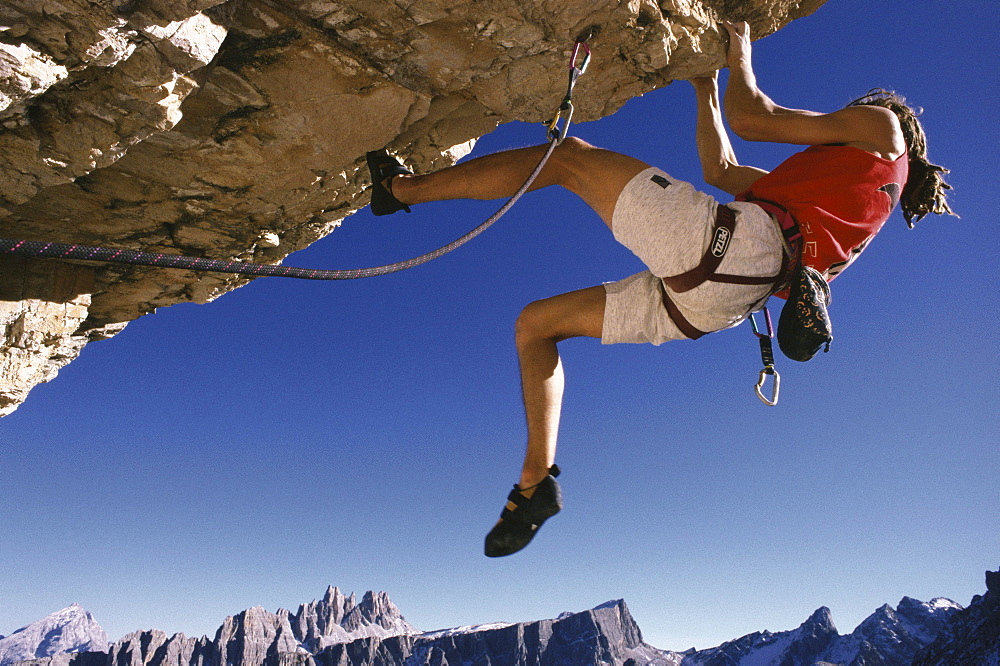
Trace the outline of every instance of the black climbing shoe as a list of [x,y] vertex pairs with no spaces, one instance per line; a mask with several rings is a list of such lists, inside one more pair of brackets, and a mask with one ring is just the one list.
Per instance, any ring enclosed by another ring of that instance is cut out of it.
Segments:
[[507,500],[516,506],[515,510],[504,508],[500,520],[487,535],[485,541],[485,556],[490,557],[499,557],[512,554],[527,546],[543,523],[562,509],[562,495],[560,487],[555,478],[561,473],[557,465],[553,465],[544,479],[534,487],[534,492],[530,498],[522,494],[522,490],[516,483]]
[[370,208],[372,213],[377,216],[392,214],[400,210],[410,211],[409,207],[396,199],[391,190],[386,184],[387,179],[396,175],[413,173],[397,160],[389,155],[385,150],[367,152],[366,158],[372,181],[372,190]]

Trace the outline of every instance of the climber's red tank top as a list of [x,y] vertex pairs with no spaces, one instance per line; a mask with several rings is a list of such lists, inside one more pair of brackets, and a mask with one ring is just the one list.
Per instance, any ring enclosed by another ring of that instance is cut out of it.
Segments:
[[908,161],[905,154],[893,162],[854,147],[821,145],[811,147],[790,157],[774,170],[754,182],[748,190],[738,195],[736,200],[745,201],[757,199],[777,203],[790,212],[799,224],[803,238],[803,262],[823,273],[831,280],[858,256],[883,225],[898,201],[908,174]]

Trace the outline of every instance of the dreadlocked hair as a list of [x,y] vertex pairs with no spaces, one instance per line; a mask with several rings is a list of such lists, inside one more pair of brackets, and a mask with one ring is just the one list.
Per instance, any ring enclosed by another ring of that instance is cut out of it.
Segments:
[[851,102],[848,106],[870,105],[883,107],[892,111],[899,120],[908,150],[909,174],[900,199],[901,209],[908,226],[913,229],[914,224],[929,213],[955,215],[946,200],[947,190],[953,189],[943,180],[943,174],[950,172],[946,168],[930,163],[927,158],[926,137],[918,118],[923,109],[915,110],[907,105],[905,98],[893,92],[874,87],[863,96]]

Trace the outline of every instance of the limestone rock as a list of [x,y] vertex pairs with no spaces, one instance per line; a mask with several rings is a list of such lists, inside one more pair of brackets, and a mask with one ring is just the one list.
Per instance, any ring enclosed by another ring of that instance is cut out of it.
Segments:
[[[593,65],[578,86],[576,120],[593,120],[616,111],[627,100],[678,79],[708,73],[724,64],[724,52],[716,21],[749,19],[756,35],[766,35],[815,10],[824,0],[499,0],[488,3],[461,0],[89,0],[7,0],[0,9],[0,237],[59,241],[273,263],[325,236],[367,201],[363,153],[386,145],[418,170],[447,166],[466,153],[474,141],[506,121],[546,121],[558,105],[565,87],[565,64],[575,37],[592,29]],[[153,268],[46,263],[0,258],[0,282],[38,282],[29,297],[4,293],[0,314],[5,327],[0,345],[0,409],[12,411],[34,383],[48,380],[91,339],[106,337],[139,316],[178,302],[207,302],[246,282],[246,278]],[[57,274],[92,281],[70,296]],[[53,287],[46,292],[39,281],[45,274]]]
[[78,604],[74,604],[16,631],[9,636],[0,638],[0,664],[8,664],[25,661],[48,661],[51,665],[68,663],[70,653],[98,653],[108,648],[108,638],[106,634],[90,613],[85,610]]
[[[161,666],[203,666],[216,663],[213,659],[216,653],[215,646],[209,642],[207,638],[193,639],[180,634],[169,637],[162,630],[153,630],[130,633],[112,645],[101,666],[145,666],[152,655],[156,655]],[[69,666],[82,666],[73,661]]]
[[[359,604],[353,594],[346,598],[337,588],[330,587],[322,600],[301,605],[295,614],[283,609],[274,614],[261,607],[253,607],[225,619],[213,638],[188,638],[182,633],[169,636],[161,630],[134,631],[111,645],[108,652],[91,652],[80,655],[60,654],[49,658],[47,662],[32,663],[27,666],[316,666],[313,655],[337,644],[368,641],[377,646],[379,641],[399,638],[408,644],[408,636],[419,632],[406,622],[399,610],[384,592],[366,592]],[[103,643],[71,643],[74,635],[67,631],[67,637],[59,645],[96,650],[108,649],[106,636]],[[5,664],[42,654],[33,646],[29,651],[11,652],[12,658],[0,663]],[[51,621],[30,626],[51,626]]]
[[382,639],[366,638],[332,646],[315,655],[315,666],[348,666],[354,664],[377,664],[388,666],[463,664],[547,664],[573,666],[592,664],[641,664],[653,666],[678,666],[683,658],[681,654],[656,649],[643,642],[641,633],[624,602],[617,599],[587,611],[564,614],[553,620],[475,627],[465,627],[413,636],[404,635]]

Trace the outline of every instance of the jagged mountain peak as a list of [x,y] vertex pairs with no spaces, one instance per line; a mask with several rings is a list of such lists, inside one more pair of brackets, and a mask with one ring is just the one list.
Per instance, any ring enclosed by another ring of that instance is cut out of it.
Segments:
[[941,597],[927,603],[905,596],[896,609],[888,604],[882,605],[858,625],[852,634],[840,636],[828,607],[820,607],[795,630],[779,632],[762,631],[725,643],[718,647],[686,654],[682,662],[683,666],[720,666],[724,664],[877,664],[901,666],[910,663],[917,653],[945,631],[949,623],[962,606]]
[[344,598],[344,595],[340,591],[338,586],[329,585],[322,601],[327,604],[331,604],[335,602],[335,600]]
[[884,604],[879,607],[859,625],[859,628],[868,626],[872,627],[876,627],[886,622],[896,622],[896,613],[892,606],[888,604]]
[[0,639],[0,666],[24,660],[48,657],[56,654],[95,651],[104,651],[108,649],[108,639],[107,635],[90,613],[77,603],[73,604],[55,612],[38,621],[21,628],[4,638]]
[[378,636],[419,633],[413,627],[406,622],[401,613],[385,592],[377,592],[367,591],[363,597],[361,602],[348,612],[341,623],[342,627],[353,634],[361,632],[369,636]]
[[987,571],[985,575],[986,579],[987,592],[1000,595],[1000,569],[997,572]]
[[69,606],[54,613],[49,616],[50,617],[58,616],[59,617],[70,617],[88,613],[79,603],[73,601]]
[[822,606],[813,613],[799,628],[812,627],[821,627],[825,632],[838,633],[833,620],[832,613],[828,607]]
[[936,666],[942,664],[1000,664],[1000,572],[986,571],[986,595],[976,595],[968,607],[951,613],[948,621],[933,643],[923,649],[912,662],[918,666]]
[[[1000,595],[994,587],[966,608],[940,596],[927,602],[904,596],[896,608],[884,603],[847,636],[838,635],[829,607],[819,607],[796,630],[757,632],[704,651],[669,652],[647,645],[624,600],[610,600],[588,611],[564,613],[554,620],[514,623],[495,623],[422,633],[410,626],[385,592],[366,592],[358,603],[330,585],[322,599],[301,605],[295,614],[281,608],[274,614],[258,605],[226,618],[213,640],[206,637],[194,639],[157,630],[132,632],[111,646],[110,653],[67,654],[80,648],[38,658],[28,666],[345,666],[349,664],[379,664],[386,666],[472,663],[495,664],[555,663],[661,666],[709,666],[765,664],[838,664],[895,666],[952,663],[1000,663]],[[30,635],[44,635],[51,643],[62,637],[58,634],[93,618],[76,603],[0,640],[1,647]]]
[[270,654],[306,652],[302,647],[292,628],[288,612],[281,609],[276,613],[272,613],[260,606],[254,606],[236,615],[228,617],[216,634],[216,643],[221,663],[260,663]]
[[328,646],[348,642],[361,637],[385,637],[395,635],[420,633],[407,623],[398,609],[385,592],[366,592],[358,604],[354,592],[346,597],[337,587],[329,586],[322,600],[300,605],[297,612],[289,617],[291,627],[297,639],[305,649],[315,652]]

